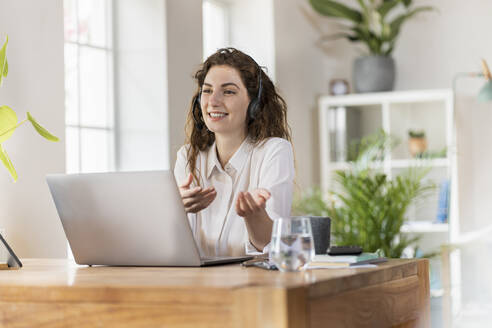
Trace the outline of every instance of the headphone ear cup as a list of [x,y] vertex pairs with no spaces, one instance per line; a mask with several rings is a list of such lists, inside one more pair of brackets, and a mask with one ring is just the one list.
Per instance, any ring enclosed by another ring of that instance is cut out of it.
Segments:
[[249,123],[250,123],[255,120],[258,113],[260,109],[260,101],[261,99],[263,86],[262,85],[261,73],[262,71],[260,66],[258,66],[258,91],[257,96],[253,99],[251,101],[248,107],[248,111],[247,111],[249,119]]
[[200,98],[201,93],[194,97],[192,111],[193,118],[198,129],[200,129],[204,127],[204,123],[203,120],[200,115],[201,111]]
[[259,103],[258,99],[254,98],[250,103],[247,110],[248,116],[250,121],[253,121],[256,117],[258,111]]

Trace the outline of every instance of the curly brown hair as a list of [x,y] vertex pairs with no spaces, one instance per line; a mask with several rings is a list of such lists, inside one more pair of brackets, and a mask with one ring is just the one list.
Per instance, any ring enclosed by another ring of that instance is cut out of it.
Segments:
[[224,65],[230,66],[238,71],[242,81],[246,88],[250,99],[254,99],[258,96],[259,82],[261,78],[262,90],[259,102],[259,107],[254,119],[247,123],[247,132],[250,140],[256,145],[270,137],[279,137],[291,141],[291,132],[287,120],[287,106],[285,101],[278,93],[272,81],[259,65],[248,55],[234,48],[221,48],[207,58],[195,74],[194,78],[197,83],[197,89],[192,99],[185,126],[187,149],[187,164],[196,184],[201,185],[196,165],[196,160],[200,151],[204,151],[215,142],[215,134],[207,129],[201,111],[194,112],[194,106],[198,103],[203,83],[208,72],[213,66]]

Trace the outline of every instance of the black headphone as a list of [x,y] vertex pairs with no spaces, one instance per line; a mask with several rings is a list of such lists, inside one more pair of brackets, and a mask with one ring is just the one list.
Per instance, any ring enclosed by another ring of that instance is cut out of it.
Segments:
[[[258,68],[258,92],[255,98],[252,99],[249,104],[247,109],[248,125],[252,123],[255,119],[260,109],[261,98],[262,92],[262,87],[263,89],[261,75],[262,71],[261,67],[250,57],[257,66]],[[201,115],[200,116],[201,111],[201,107],[200,103],[201,97],[201,89],[200,92],[194,97],[193,101],[192,110],[193,118],[198,129],[205,127],[204,121]]]

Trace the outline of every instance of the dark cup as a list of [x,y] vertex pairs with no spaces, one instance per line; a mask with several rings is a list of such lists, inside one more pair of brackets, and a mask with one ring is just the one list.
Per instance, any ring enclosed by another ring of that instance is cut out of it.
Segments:
[[328,217],[321,217],[309,216],[310,219],[314,244],[316,254],[326,254],[327,250],[330,246],[330,235],[331,219]]

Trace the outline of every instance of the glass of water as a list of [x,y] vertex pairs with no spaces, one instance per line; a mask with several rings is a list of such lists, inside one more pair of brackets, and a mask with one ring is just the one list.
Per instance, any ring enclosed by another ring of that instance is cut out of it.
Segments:
[[292,217],[288,218],[280,218],[275,220],[273,225],[272,234],[270,254],[270,259],[277,267],[280,271],[284,272],[299,271],[304,269],[314,256],[314,246],[310,221],[308,217]]

